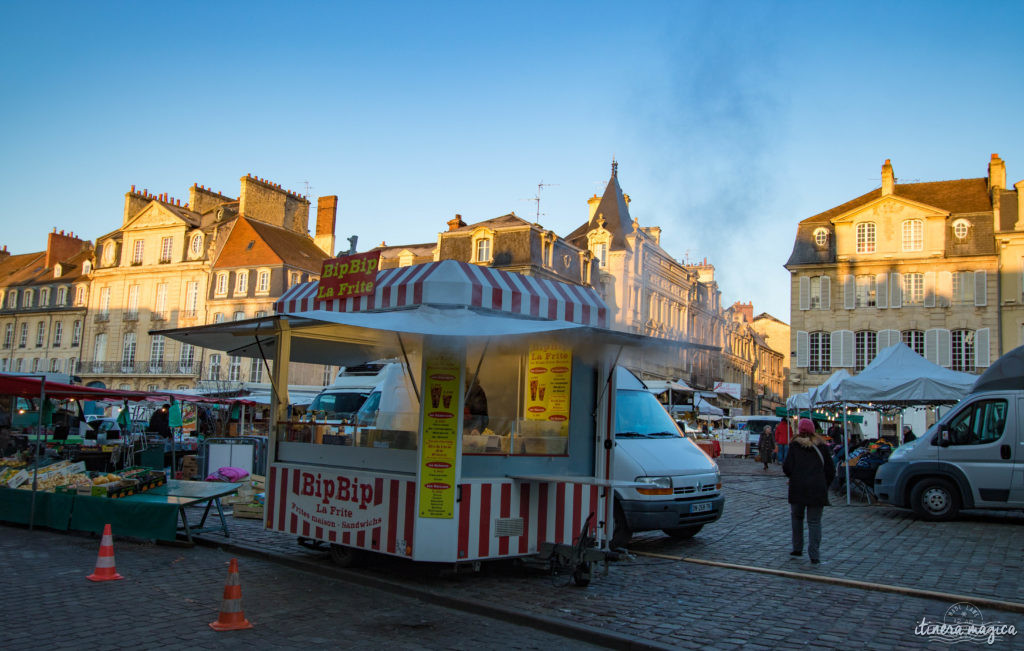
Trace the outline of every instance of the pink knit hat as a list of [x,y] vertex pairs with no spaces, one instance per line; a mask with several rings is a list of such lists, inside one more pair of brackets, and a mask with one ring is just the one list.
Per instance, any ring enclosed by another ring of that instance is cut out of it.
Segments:
[[798,424],[798,435],[813,435],[815,432],[815,428],[812,420],[808,418],[801,418]]

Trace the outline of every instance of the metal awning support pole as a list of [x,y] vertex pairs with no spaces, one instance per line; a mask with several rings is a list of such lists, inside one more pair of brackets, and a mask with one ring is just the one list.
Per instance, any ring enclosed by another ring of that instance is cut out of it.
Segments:
[[29,530],[32,531],[34,527],[34,508],[36,499],[38,476],[38,471],[40,460],[40,447],[43,429],[43,416],[44,406],[46,398],[45,389],[46,376],[42,374],[41,379],[40,398],[38,420],[38,430],[36,436],[36,446],[33,473],[32,492],[30,507],[29,524]]
[[851,504],[851,498],[850,475],[848,457],[849,459],[849,441],[847,421],[847,414],[848,404],[843,402],[843,426],[844,448],[844,456],[843,461],[845,470],[846,490],[846,502],[848,506]]
[[274,351],[274,366],[271,381],[274,390],[271,395],[271,421],[268,439],[268,463],[276,462],[278,434],[279,426],[287,423],[289,414],[289,394],[288,389],[291,340],[290,323],[285,319],[277,319],[275,327],[276,345]]

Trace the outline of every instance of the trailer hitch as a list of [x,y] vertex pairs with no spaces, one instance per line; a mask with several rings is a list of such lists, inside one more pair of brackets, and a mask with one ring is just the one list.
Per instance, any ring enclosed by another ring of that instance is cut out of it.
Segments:
[[593,574],[593,563],[600,561],[607,561],[607,554],[596,547],[596,539],[588,533],[589,525],[595,515],[592,511],[588,516],[575,543],[570,545],[559,543],[544,542],[539,546],[538,554],[539,560],[546,560],[554,582],[559,585],[567,585],[571,582],[580,587],[585,587],[589,584]]

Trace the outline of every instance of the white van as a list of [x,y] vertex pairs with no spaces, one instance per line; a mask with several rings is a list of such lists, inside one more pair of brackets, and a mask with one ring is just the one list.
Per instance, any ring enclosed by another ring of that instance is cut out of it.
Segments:
[[954,518],[961,508],[996,509],[1024,509],[1024,393],[1020,371],[1024,353],[1024,346],[1002,355],[975,383],[972,391],[919,438],[896,449],[876,473],[874,491],[878,500],[900,507],[909,507],[926,520],[948,520]]
[[317,421],[337,425],[343,421],[351,421],[376,386],[380,384],[387,368],[399,365],[391,360],[383,360],[350,367],[341,367],[333,384],[327,387],[316,396],[307,408],[307,413],[318,413]]
[[[725,508],[718,465],[691,440],[685,437],[674,420],[641,381],[627,369],[618,366],[616,373],[616,453],[614,457],[613,478],[621,481],[643,483],[648,487],[620,487],[615,492],[615,532],[610,543],[616,548],[624,546],[635,532],[661,530],[674,538],[689,538],[697,534],[703,526],[720,518]],[[415,430],[418,416],[410,383],[402,365],[394,363],[364,403],[355,418],[357,425],[389,429]],[[385,424],[384,419],[409,419],[401,427]]]

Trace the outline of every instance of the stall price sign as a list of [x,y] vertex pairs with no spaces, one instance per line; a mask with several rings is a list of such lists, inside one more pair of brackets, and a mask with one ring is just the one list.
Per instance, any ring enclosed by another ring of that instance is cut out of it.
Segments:
[[425,360],[426,376],[422,395],[423,415],[422,450],[421,455],[419,516],[426,518],[443,518],[450,519],[454,517],[455,475],[458,450],[458,406],[461,381],[461,365],[451,358],[439,355]]
[[379,262],[379,250],[365,253],[324,260],[314,304],[329,300],[359,297],[373,293]]
[[569,420],[572,355],[571,350],[553,345],[536,345],[530,347],[527,367],[525,392],[526,400],[526,409],[525,416],[527,420],[545,421],[559,424],[558,435],[567,437]]

